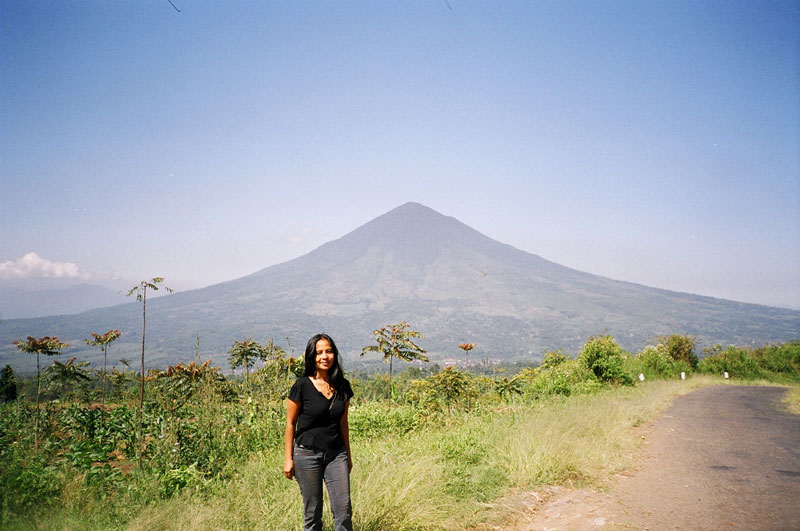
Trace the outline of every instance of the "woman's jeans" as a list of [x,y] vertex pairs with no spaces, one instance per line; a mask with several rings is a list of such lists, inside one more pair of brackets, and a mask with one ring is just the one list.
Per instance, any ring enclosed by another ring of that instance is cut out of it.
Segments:
[[334,523],[336,531],[352,531],[352,513],[350,495],[349,465],[346,451],[344,447],[336,450],[329,450],[321,451],[294,445],[294,458],[295,476],[299,484],[304,506],[304,531],[322,531],[323,494],[322,489],[323,480],[328,491]]

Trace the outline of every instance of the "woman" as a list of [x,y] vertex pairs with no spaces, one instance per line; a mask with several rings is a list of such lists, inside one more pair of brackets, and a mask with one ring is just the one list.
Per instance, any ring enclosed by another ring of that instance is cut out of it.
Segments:
[[345,378],[339,362],[339,353],[332,338],[326,334],[318,334],[310,338],[306,347],[304,376],[296,380],[289,393],[285,434],[285,452],[284,475],[289,479],[296,477],[299,484],[304,506],[304,531],[322,531],[323,480],[328,491],[336,531],[352,531],[352,515],[349,477],[352,466],[349,438],[348,415],[349,401],[353,394],[350,384]]

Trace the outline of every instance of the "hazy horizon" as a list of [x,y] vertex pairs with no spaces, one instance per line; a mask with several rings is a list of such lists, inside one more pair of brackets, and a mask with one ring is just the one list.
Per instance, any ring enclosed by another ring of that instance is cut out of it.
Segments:
[[117,286],[158,275],[181,291],[234,279],[299,256],[410,200],[459,220],[491,238],[574,269],[657,288],[800,310],[800,4],[794,2],[547,3],[543,2],[316,3],[184,2],[153,1],[135,3],[3,1],[0,8],[0,283],[50,279],[56,286],[79,282]]

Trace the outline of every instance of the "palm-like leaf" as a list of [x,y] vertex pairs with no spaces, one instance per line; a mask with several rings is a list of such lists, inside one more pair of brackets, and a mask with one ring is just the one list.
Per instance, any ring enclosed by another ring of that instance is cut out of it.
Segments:
[[393,358],[397,358],[406,361],[418,360],[426,362],[430,360],[424,355],[426,351],[414,342],[411,338],[425,338],[419,331],[410,329],[410,325],[405,321],[395,324],[390,324],[373,331],[377,345],[370,345],[363,348],[361,352],[362,356],[369,352],[376,352],[383,355],[383,359],[389,361],[389,384],[391,389],[392,365]]

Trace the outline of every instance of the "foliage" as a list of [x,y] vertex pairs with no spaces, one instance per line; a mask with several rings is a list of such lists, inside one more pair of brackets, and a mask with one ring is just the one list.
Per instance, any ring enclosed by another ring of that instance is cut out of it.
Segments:
[[523,393],[522,384],[522,378],[515,376],[510,379],[505,376],[502,380],[498,380],[495,385],[495,389],[500,398],[506,401],[510,400],[513,395],[520,395]]
[[578,359],[588,367],[599,381],[625,385],[630,385],[634,382],[632,376],[625,370],[623,357],[624,352],[611,335],[591,337],[583,347]]
[[[252,514],[240,521],[223,509],[225,521],[198,520],[200,527],[230,528],[258,527],[258,518],[268,518],[267,528],[292,529],[299,510],[296,489],[279,474],[285,419],[285,393],[300,364],[276,348],[246,386],[240,378],[226,379],[210,362],[181,364],[148,373],[141,427],[133,372],[125,361],[110,373],[109,404],[103,408],[70,400],[70,386],[54,387],[52,396],[61,399],[43,403],[40,426],[34,427],[35,409],[27,399],[0,404],[0,518],[10,529],[23,524],[43,528],[71,527],[46,516],[68,514],[76,522],[92,521],[95,528],[162,528],[146,515],[171,514],[170,508],[230,506]],[[349,417],[356,464],[353,479],[359,529],[430,528],[434,512],[442,522],[452,517],[451,507],[470,507],[464,513],[475,526],[482,519],[473,509],[514,487],[528,488],[539,482],[585,482],[587,465],[611,455],[631,454],[616,447],[599,446],[611,417],[628,426],[647,418],[647,412],[630,412],[631,398],[667,381],[622,388],[614,370],[629,374],[633,368],[651,371],[652,379],[671,378],[689,363],[673,360],[665,345],[648,346],[634,358],[623,352],[609,335],[590,339],[576,360],[558,351],[547,354],[541,367],[524,369],[514,376],[497,371],[493,377],[477,377],[452,366],[439,372],[413,367],[395,376],[395,401],[383,400],[389,384],[387,376],[347,374],[356,392]],[[699,365],[718,374],[724,368],[737,378],[742,374],[756,374],[779,379],[800,378],[800,342],[754,348],[714,347]],[[46,371],[55,375],[85,366],[74,359]],[[705,377],[669,384],[683,393]],[[100,373],[88,372],[83,385],[98,385]],[[251,504],[246,494],[256,487],[266,494]],[[474,405],[473,414],[463,415],[469,395]],[[612,410],[605,406],[611,396],[619,398]],[[33,443],[37,435],[42,442],[37,450]],[[177,520],[172,528],[187,524]]]
[[112,399],[119,401],[123,400],[127,391],[130,389],[136,380],[136,376],[135,371],[131,370],[127,361],[123,359],[122,362],[123,368],[119,370],[115,367],[113,367],[110,377],[111,386],[110,393]]
[[85,339],[86,343],[91,346],[96,346],[100,347],[103,353],[103,363],[101,387],[101,404],[105,405],[106,378],[107,374],[107,356],[109,345],[121,336],[121,331],[114,329],[112,329],[103,334],[92,333],[92,339]]
[[754,358],[761,368],[769,373],[791,376],[796,378],[800,376],[800,341],[795,341],[774,345],[767,345],[749,350],[750,356]]
[[88,368],[89,362],[85,361],[75,363],[77,358],[73,357],[64,364],[55,359],[52,365],[44,370],[44,380],[48,391],[53,391],[58,394],[65,395],[77,385],[85,384],[91,380],[91,372]]
[[13,342],[20,351],[28,353],[42,354],[50,356],[60,354],[62,349],[68,347],[68,344],[61,342],[56,336],[47,336],[37,339],[31,336],[28,336],[26,341],[18,340]]
[[469,353],[472,349],[473,350],[476,345],[475,343],[463,343],[458,345],[458,347],[464,351],[466,357],[465,366],[469,367]]
[[541,366],[546,369],[553,368],[568,360],[562,349],[558,349],[558,350],[545,353]]
[[362,405],[351,406],[348,416],[350,434],[354,441],[365,439],[373,439],[393,434],[404,434],[419,428],[425,424],[425,418],[419,409],[410,404],[402,405],[393,405],[383,402],[368,402]]
[[691,336],[687,336],[676,334],[665,336],[661,336],[657,339],[659,343],[665,345],[667,351],[674,361],[681,361],[690,365],[693,369],[697,367],[698,363],[698,358],[695,352],[695,338]]
[[383,359],[389,361],[389,383],[391,388],[392,366],[392,359],[397,358],[406,361],[420,360],[426,362],[430,360],[424,355],[426,351],[414,342],[413,338],[425,338],[419,331],[412,330],[407,322],[403,321],[397,324],[390,324],[373,331],[377,344],[364,347],[361,352],[361,356],[368,352],[377,352],[383,355]]
[[34,444],[38,449],[39,439],[39,422],[40,416],[39,412],[40,408],[41,383],[40,354],[51,356],[60,354],[62,349],[68,347],[68,344],[61,342],[56,336],[45,336],[37,339],[29,335],[26,341],[18,340],[13,342],[20,351],[27,353],[35,353],[37,357],[37,380],[36,403],[35,437]]
[[437,374],[430,377],[431,386],[430,391],[435,395],[436,399],[444,403],[448,409],[448,413],[452,413],[452,407],[458,399],[468,391],[469,387],[469,377],[463,372],[454,367],[447,367]]
[[167,370],[158,374],[158,378],[163,382],[162,388],[165,400],[164,405],[166,410],[173,411],[188,404],[200,391],[205,386],[211,386],[222,398],[231,399],[235,398],[235,393],[229,393],[229,388],[225,379],[220,372],[219,367],[210,367],[210,359],[201,364],[194,361],[187,364],[180,363],[174,366],[169,366]]
[[245,369],[245,381],[248,381],[249,371],[254,365],[256,360],[266,361],[267,357],[267,350],[252,338],[248,338],[240,341],[234,341],[232,348],[228,351],[229,355],[228,360],[232,370],[241,367]]
[[565,360],[548,369],[537,368],[523,370],[519,376],[521,380],[528,382],[528,393],[531,398],[540,399],[550,396],[568,396],[576,394],[592,393],[600,389],[603,385],[585,363],[578,360]]
[[[145,349],[146,327],[146,298],[148,289],[155,291],[159,290],[159,284],[163,283],[164,277],[153,277],[150,281],[143,280],[129,290],[126,296],[136,295],[136,300],[142,302],[142,332],[141,355],[140,388],[139,413],[140,419],[139,431],[140,441],[143,441],[142,436],[143,408],[144,404],[144,390],[146,373],[145,368]],[[165,291],[172,293],[172,289],[166,286],[162,286]],[[139,462],[141,468],[141,453],[140,451]]]
[[730,346],[725,348],[715,345],[704,350],[706,355],[699,363],[698,368],[700,372],[714,374],[728,372],[731,377],[744,379],[775,378],[800,379],[800,342],[794,341],[776,345],[767,345],[756,348],[749,348]]
[[10,365],[5,365],[0,371],[0,402],[9,402],[17,399],[17,380]]
[[638,371],[642,372],[647,378],[669,378],[677,376],[682,372],[689,373],[693,370],[689,362],[682,360],[675,359],[670,353],[668,348],[663,342],[656,345],[648,345],[637,355],[636,359],[639,363]]

